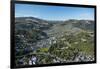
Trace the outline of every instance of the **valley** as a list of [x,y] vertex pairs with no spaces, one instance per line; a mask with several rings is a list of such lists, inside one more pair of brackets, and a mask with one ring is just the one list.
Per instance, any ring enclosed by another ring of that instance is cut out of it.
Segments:
[[94,21],[90,20],[72,20],[74,19],[63,21],[49,21],[33,17],[18,17],[16,18],[15,19],[15,51],[15,55],[16,61],[15,59],[16,66],[23,65],[35,65],[44,64],[61,63],[78,62],[83,62],[92,61],[96,60],[94,58],[95,55],[94,54],[94,23],[95,25]]

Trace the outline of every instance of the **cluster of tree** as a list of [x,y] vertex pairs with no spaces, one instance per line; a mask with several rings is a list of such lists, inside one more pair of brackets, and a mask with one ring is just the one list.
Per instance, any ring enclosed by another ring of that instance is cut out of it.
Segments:
[[[49,47],[49,52],[52,54],[56,55],[58,57],[68,60],[72,60],[78,55],[79,55],[80,52],[86,53],[88,55],[92,55],[93,57],[94,52],[94,48],[93,37],[91,37],[89,33],[85,32],[81,32],[75,35],[71,34],[73,35],[65,35],[57,40],[57,43],[51,45],[50,49]],[[62,40],[63,38],[63,42]]]

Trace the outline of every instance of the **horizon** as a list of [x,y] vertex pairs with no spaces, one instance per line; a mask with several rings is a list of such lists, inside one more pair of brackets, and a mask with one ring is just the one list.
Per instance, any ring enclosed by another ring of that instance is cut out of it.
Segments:
[[[60,20],[47,20],[40,18],[36,17],[32,17],[35,18],[47,21],[63,21],[74,20],[88,20],[93,21],[95,20],[87,19],[72,19]],[[17,18],[28,18],[29,17],[29,18],[33,16],[27,16],[22,17],[18,16],[20,17],[14,17]]]
[[65,6],[67,7],[61,6],[55,6],[41,5],[37,5],[23,4],[15,4],[15,18],[18,17],[33,17],[45,20],[55,21],[59,21],[72,20],[94,20],[94,8],[90,8],[76,7],[69,7]]

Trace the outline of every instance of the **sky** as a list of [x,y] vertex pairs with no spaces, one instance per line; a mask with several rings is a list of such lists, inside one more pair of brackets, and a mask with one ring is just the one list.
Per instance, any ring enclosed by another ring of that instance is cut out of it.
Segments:
[[47,20],[67,20],[72,19],[83,20],[81,19],[88,20],[94,20],[94,8],[90,8],[76,7],[71,7],[57,6],[52,6],[48,5],[50,6],[46,5],[34,5],[30,4],[32,5],[28,4],[16,4],[15,7],[15,17],[35,17]]

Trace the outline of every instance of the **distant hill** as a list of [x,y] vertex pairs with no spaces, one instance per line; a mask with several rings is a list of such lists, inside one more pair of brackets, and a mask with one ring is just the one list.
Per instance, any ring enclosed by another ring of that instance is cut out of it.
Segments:
[[94,21],[92,20],[68,20],[63,23],[62,24],[62,25],[71,24],[75,27],[76,27],[86,30],[94,30]]
[[50,25],[51,26],[52,25],[47,22],[47,21],[33,17],[16,17],[15,20],[16,28],[19,29],[33,29],[31,28],[38,29],[48,29]]
[[[50,21],[49,19],[49,21],[37,18],[33,17],[16,17],[15,20],[16,27],[20,28],[21,25],[21,28],[27,28],[25,27],[29,28],[42,29],[47,29],[54,25],[54,24],[58,24],[63,26],[64,25],[73,25],[71,26],[75,27],[86,30],[94,30],[94,21],[90,20],[78,20],[72,19],[64,21]],[[23,26],[22,27],[22,25],[23,25]]]

